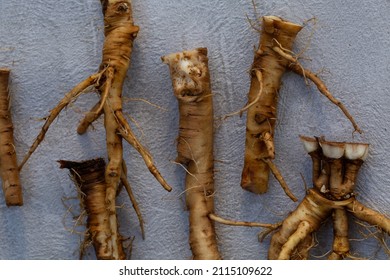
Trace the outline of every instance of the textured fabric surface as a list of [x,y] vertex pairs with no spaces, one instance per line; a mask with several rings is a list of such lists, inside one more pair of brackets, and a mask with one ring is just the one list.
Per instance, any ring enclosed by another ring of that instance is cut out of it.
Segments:
[[[250,79],[248,74],[259,35],[249,24],[246,14],[256,26],[256,16],[250,0],[231,1],[213,0],[186,1],[182,0],[133,0],[135,24],[140,25],[124,90],[124,110],[138,135],[153,155],[158,168],[175,190],[170,193],[165,192],[148,171],[141,158],[129,145],[125,144],[124,157],[128,165],[128,175],[145,221],[146,239],[142,240],[137,219],[125,192],[121,193],[118,202],[121,232],[126,237],[135,237],[132,248],[132,259],[191,259],[188,243],[188,223],[183,194],[185,171],[175,163],[178,116],[177,101],[173,95],[168,67],[161,62],[160,57],[173,52],[200,47],[208,47],[216,121],[215,138],[215,204],[217,214],[231,219],[266,222],[278,222],[298,205],[287,198],[273,177],[270,181],[269,192],[264,195],[255,195],[240,188],[245,136],[245,115],[233,117],[222,122],[217,118],[245,106]],[[315,16],[317,24],[310,20],[298,36],[294,49],[297,53],[303,51],[301,63],[321,76],[332,93],[344,103],[364,131],[364,135],[352,134],[352,126],[337,108],[320,95],[313,85],[306,86],[303,79],[290,72],[285,75],[279,97],[278,120],[275,139],[277,164],[294,193],[300,200],[306,195],[301,173],[307,182],[311,182],[311,161],[300,143],[298,135],[323,136],[330,140],[367,142],[371,144],[369,155],[359,174],[356,189],[359,199],[369,207],[390,214],[389,176],[390,102],[389,72],[390,68],[389,1],[354,1],[270,0],[258,2],[257,15],[276,15],[300,24]],[[17,153],[20,160],[40,130],[42,119],[73,86],[97,70],[101,57],[103,25],[100,0],[66,1],[42,0],[4,1],[0,0],[0,67],[12,68],[10,87]],[[24,189],[24,207],[7,208],[2,198],[0,202],[0,259],[77,259],[84,227],[75,225],[79,214],[76,190],[66,171],[60,169],[57,160],[83,160],[106,156],[105,137],[102,118],[83,137],[76,134],[77,123],[98,99],[93,92],[82,96],[62,113],[49,130],[44,141],[24,167],[21,178]],[[225,259],[265,259],[270,239],[258,242],[259,229],[216,225],[220,249]],[[387,259],[376,238],[365,239],[368,232],[351,217],[351,250],[356,256],[377,259]],[[318,245],[312,250],[312,258],[319,258],[331,249],[332,229],[331,221],[326,221],[317,236]],[[94,258],[90,249],[86,258]],[[140,99],[159,105],[153,106]]]

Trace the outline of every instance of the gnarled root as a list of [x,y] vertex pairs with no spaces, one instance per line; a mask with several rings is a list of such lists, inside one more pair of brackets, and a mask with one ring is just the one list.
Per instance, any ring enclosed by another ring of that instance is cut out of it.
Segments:
[[333,249],[328,259],[342,259],[349,256],[348,221],[347,211],[357,218],[374,226],[390,235],[390,219],[384,215],[365,206],[355,199],[354,188],[359,170],[368,153],[368,144],[360,143],[328,142],[321,138],[312,138],[301,136],[305,149],[313,159],[313,188],[308,190],[308,194],[300,204],[283,222],[282,226],[272,237],[268,257],[272,259],[294,259],[297,251],[300,258],[308,254],[309,234],[318,230],[322,222],[332,214],[333,215],[334,231]]
[[132,49],[133,41],[138,32],[139,27],[133,25],[132,10],[129,0],[107,0],[102,2],[105,25],[105,38],[102,61],[99,72],[89,77],[78,85],[68,93],[50,113],[41,131],[26,155],[19,167],[20,170],[32,154],[42,141],[50,125],[63,109],[75,99],[86,89],[91,86],[96,86],[100,95],[100,102],[94,106],[81,122],[77,130],[81,135],[85,132],[89,125],[101,115],[104,114],[104,122],[106,130],[106,138],[109,161],[106,172],[106,180],[112,190],[109,190],[108,199],[113,199],[113,195],[116,191],[121,178],[122,160],[122,138],[126,140],[131,145],[140,153],[150,171],[165,189],[169,191],[172,189],[162,177],[153,162],[152,158],[147,150],[136,138],[122,113],[122,89],[127,70],[129,66]]
[[[100,101],[87,113],[85,117],[81,122],[77,130],[79,134],[85,133],[87,129],[99,116],[104,115],[104,124],[106,132],[106,142],[108,157],[109,161],[105,173],[105,180],[107,185],[106,196],[110,213],[115,213],[115,198],[121,180],[125,185],[129,186],[122,174],[123,168],[123,151],[122,138],[136,149],[142,157],[150,172],[168,192],[171,188],[158,171],[149,152],[142,145],[135,136],[123,115],[122,110],[122,88],[130,62],[130,59],[132,51],[133,41],[138,32],[139,28],[133,24],[132,10],[130,1],[126,0],[102,0],[105,28],[105,41],[104,41],[102,62],[98,73],[92,75],[72,89],[58,104],[50,113],[38,136],[27,153],[18,169],[21,169],[35,150],[43,140],[47,131],[52,123],[63,109],[80,95],[85,90],[91,86],[95,86],[100,96]],[[142,219],[138,210],[136,210],[141,222]],[[128,186],[126,191],[130,192]],[[111,227],[115,227],[112,223]]]
[[177,161],[187,167],[188,173],[186,177],[186,200],[189,211],[190,231],[189,240],[194,259],[221,259],[217,246],[214,225],[208,215],[213,212],[214,179],[213,174],[214,170],[213,149],[213,112],[212,95],[210,87],[210,78],[208,67],[207,48],[199,48],[194,50],[172,54],[162,57],[163,62],[169,64],[174,93],[179,102],[180,124],[177,149],[178,153]]
[[302,259],[303,252],[306,252],[305,259],[311,246],[306,246],[307,250],[303,250],[305,244],[311,244],[307,240],[304,243],[305,238],[309,238],[309,234],[318,230],[322,223],[332,214],[334,223],[334,233],[333,248],[331,253],[328,257],[328,259],[336,260],[343,259],[349,256],[350,247],[348,236],[348,220],[347,211],[351,213],[359,219],[372,225],[389,234],[390,226],[390,219],[382,214],[366,207],[359,202],[353,197],[349,199],[341,201],[333,201],[323,197],[320,193],[313,189],[310,189],[308,194],[297,208],[284,220],[280,229],[272,237],[268,255],[268,259]]
[[13,133],[13,125],[10,110],[10,99],[8,86],[10,71],[9,69],[0,69],[0,174],[2,181],[2,186],[6,204],[8,206],[19,206],[23,205],[22,187],[21,186],[15,148]]
[[87,220],[88,236],[90,237],[95,250],[97,259],[125,259],[125,255],[122,244],[122,238],[119,233],[117,220],[116,211],[112,213],[107,205],[106,194],[108,187],[105,181],[105,163],[103,159],[97,159],[82,162],[60,161],[61,167],[69,169],[72,177],[80,191],[81,208],[86,210],[87,216]]
[[241,186],[246,190],[256,193],[262,193],[267,192],[270,167],[266,160],[274,160],[274,146],[273,141],[274,129],[276,121],[276,110],[279,90],[282,76],[285,71],[289,61],[282,57],[272,50],[273,40],[282,41],[284,47],[290,50],[296,37],[302,26],[291,23],[274,16],[265,16],[263,19],[263,27],[261,33],[259,47],[255,54],[254,61],[252,67],[252,73],[250,89],[248,96],[248,104],[252,105],[246,107],[247,111],[245,154],[244,168],[242,174]]
[[299,251],[301,241],[303,240],[313,232],[318,230],[323,220],[324,220],[330,215],[332,208],[328,203],[322,203],[326,200],[313,190],[309,190],[308,194],[293,212],[284,220],[280,229],[272,236],[268,256],[269,259],[289,259],[294,255],[295,250]]
[[[318,78],[315,74],[301,66],[297,58],[292,55],[292,45],[298,32],[301,30],[301,26],[282,20],[274,16],[263,17],[263,27],[261,31],[261,40],[252,67],[252,77],[248,104],[244,109],[248,110],[247,117],[247,126],[245,150],[245,160],[242,175],[241,185],[243,188],[256,193],[263,193],[267,191],[268,179],[270,168],[269,161],[273,159],[275,154],[273,142],[274,128],[276,120],[276,108],[281,77],[287,69],[291,70],[310,80],[317,86],[318,90],[334,104],[339,107],[352,124],[356,132],[363,133],[352,116],[343,104],[331,94],[321,79]],[[283,180],[278,181],[283,185]]]

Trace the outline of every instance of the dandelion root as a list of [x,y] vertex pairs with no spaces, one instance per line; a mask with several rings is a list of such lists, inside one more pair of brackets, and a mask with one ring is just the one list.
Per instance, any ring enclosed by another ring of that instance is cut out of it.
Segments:
[[7,206],[19,206],[23,205],[22,187],[21,186],[17,161],[13,133],[13,125],[10,110],[10,97],[8,87],[10,69],[0,69],[0,170],[2,181],[2,186],[3,192]]
[[262,193],[267,192],[270,167],[264,160],[274,160],[274,149],[273,138],[277,112],[277,107],[278,93],[281,82],[281,78],[290,62],[272,50],[276,40],[282,44],[284,48],[291,50],[294,40],[302,26],[286,21],[274,16],[264,16],[259,47],[255,54],[254,61],[252,65],[251,81],[250,90],[248,96],[248,104],[253,104],[247,108],[246,136],[244,168],[242,173],[241,186],[247,190],[256,193]]
[[214,224],[208,215],[213,212],[214,206],[213,200],[214,190],[214,180],[213,175],[214,171],[213,146],[213,106],[208,67],[207,48],[199,48],[194,50],[172,54],[162,57],[163,63],[169,64],[174,93],[179,102],[180,124],[177,148],[178,154],[176,161],[186,166],[188,173],[186,177],[186,200],[189,211],[190,233],[189,241],[194,259],[221,259],[217,246]]
[[20,170],[45,137],[45,135],[51,124],[63,109],[72,102],[85,90],[90,86],[94,86],[97,90],[100,96],[100,101],[89,111],[81,122],[77,130],[79,134],[85,133],[87,129],[99,116],[104,115],[104,124],[106,132],[106,145],[109,163],[108,161],[105,173],[105,179],[107,186],[106,195],[106,199],[109,203],[110,212],[115,213],[115,197],[120,183],[123,178],[122,174],[123,166],[123,149],[122,138],[136,149],[142,157],[149,170],[166,190],[170,191],[171,188],[161,175],[154,164],[153,159],[145,147],[139,142],[122,113],[122,91],[123,85],[130,62],[133,45],[133,41],[137,35],[139,27],[134,25],[133,21],[131,4],[129,0],[102,0],[105,29],[104,30],[105,36],[102,59],[99,71],[80,83],[67,94],[50,113],[38,136],[35,140],[19,167]]
[[78,187],[80,195],[82,209],[85,209],[87,216],[87,225],[89,238],[91,239],[95,250],[97,259],[107,260],[112,259],[118,260],[126,258],[122,244],[122,238],[118,231],[118,226],[116,212],[112,213],[107,205],[106,194],[108,187],[105,181],[105,163],[102,158],[81,162],[63,161],[59,161],[60,167],[69,169],[72,177]]
[[362,143],[328,142],[321,138],[312,138],[300,136],[306,150],[313,159],[313,188],[309,189],[306,196],[298,206],[283,222],[281,227],[272,237],[268,255],[268,259],[306,259],[312,238],[311,234],[319,229],[323,221],[332,215],[334,227],[334,236],[332,253],[327,257],[331,259],[342,259],[349,256],[350,245],[348,238],[348,212],[363,221],[375,226],[390,235],[390,218],[361,204],[355,197],[354,190],[358,172],[368,153],[368,144]]
[[321,79],[317,77],[314,73],[302,67],[297,58],[291,50],[295,38],[303,26],[294,24],[273,16],[265,16],[263,20],[259,47],[255,54],[254,61],[252,67],[252,76],[250,90],[248,96],[247,114],[245,154],[244,168],[242,174],[241,186],[245,189],[255,193],[263,193],[267,191],[269,172],[270,170],[281,184],[287,195],[293,200],[295,200],[288,188],[279,172],[269,164],[275,158],[275,153],[273,140],[275,123],[277,114],[276,109],[281,78],[286,69],[290,70],[310,80],[317,86],[318,90],[342,111],[352,124],[356,132],[363,133],[352,116],[343,104],[331,94]]

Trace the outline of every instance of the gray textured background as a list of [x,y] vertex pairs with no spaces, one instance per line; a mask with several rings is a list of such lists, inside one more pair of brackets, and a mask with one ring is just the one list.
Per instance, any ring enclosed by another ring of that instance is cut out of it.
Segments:
[[[125,145],[124,157],[128,164],[130,180],[146,222],[146,240],[142,240],[136,218],[124,191],[118,201],[122,235],[134,237],[132,259],[191,259],[188,243],[188,224],[183,195],[184,170],[172,162],[176,157],[175,141],[178,123],[177,102],[173,95],[167,66],[161,63],[160,56],[174,52],[203,46],[208,48],[216,118],[240,108],[245,104],[249,83],[248,71],[253,59],[253,49],[260,37],[250,26],[245,16],[255,19],[251,0],[229,1],[133,0],[135,23],[140,26],[124,91],[125,98],[143,98],[166,109],[158,109],[143,102],[126,99],[123,110],[136,121],[141,130],[133,123],[135,131],[154,156],[157,166],[174,189],[172,193],[165,192],[149,173],[139,155],[129,146]],[[295,194],[302,200],[305,193],[300,173],[311,182],[311,163],[298,138],[299,134],[313,136],[324,135],[330,140],[370,142],[370,154],[361,170],[356,188],[361,201],[373,208],[389,214],[389,180],[390,98],[389,74],[390,68],[389,1],[266,0],[257,2],[259,15],[277,15],[297,23],[317,17],[314,35],[312,22],[299,33],[295,46],[295,52],[305,49],[303,64],[319,74],[336,97],[343,101],[364,131],[364,135],[352,135],[352,126],[339,110],[318,93],[314,86],[307,87],[301,78],[291,73],[285,74],[279,102],[278,123],[275,140],[277,151],[276,163]],[[47,115],[68,90],[98,69],[103,39],[103,27],[100,0],[67,1],[39,0],[0,1],[0,67],[12,68],[11,82],[12,106],[17,152],[20,161],[43,124],[39,119]],[[45,140],[25,166],[21,175],[24,189],[24,207],[7,208],[2,197],[0,204],[0,259],[77,259],[81,235],[71,231],[83,231],[82,227],[74,228],[69,208],[77,213],[76,191],[65,170],[59,170],[56,159],[83,160],[106,155],[104,133],[101,118],[86,136],[78,136],[75,130],[84,113],[98,100],[94,93],[81,97],[64,111],[51,127]],[[272,222],[279,221],[298,205],[288,199],[272,177],[268,194],[261,196],[242,191],[239,185],[243,161],[245,115],[217,123],[215,134],[216,182],[215,204],[217,214],[233,219]],[[217,226],[220,249],[225,259],[265,259],[270,238],[260,244],[257,240],[259,229]],[[365,230],[351,219],[352,252],[357,256],[378,259],[387,258],[376,239],[363,237]],[[317,236],[319,244],[312,251],[314,260],[326,254],[331,247],[331,223],[327,221]],[[94,256],[90,250],[88,259]]]

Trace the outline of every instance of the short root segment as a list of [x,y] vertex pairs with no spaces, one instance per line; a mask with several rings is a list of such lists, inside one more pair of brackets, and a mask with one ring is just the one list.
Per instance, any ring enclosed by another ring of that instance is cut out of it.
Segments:
[[328,257],[328,259],[333,260],[340,260],[344,258],[349,255],[349,251],[350,247],[348,236],[348,218],[346,209],[334,209],[332,214],[333,222],[334,237],[333,244],[333,248],[332,252]]
[[17,161],[13,132],[13,124],[10,109],[9,79],[10,69],[0,68],[0,174],[2,181],[2,187],[5,200],[7,206],[19,206],[23,205],[23,197],[19,171]]
[[122,238],[119,233],[116,213],[110,213],[109,205],[107,205],[106,194],[108,187],[105,180],[105,163],[102,158],[81,162],[59,161],[60,167],[69,169],[72,177],[79,190],[80,198],[81,208],[86,210],[87,216],[87,220],[88,236],[91,240],[95,250],[97,259],[112,260],[120,260],[126,258],[123,248],[122,242]]

